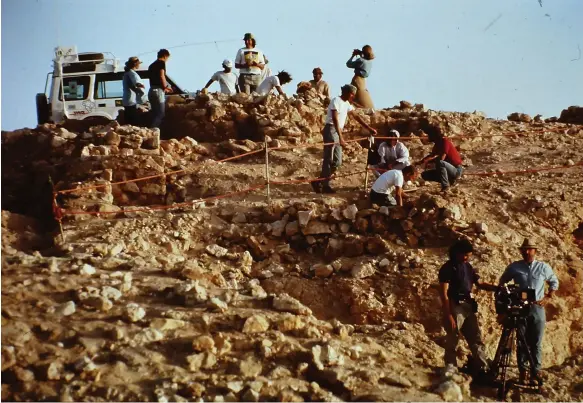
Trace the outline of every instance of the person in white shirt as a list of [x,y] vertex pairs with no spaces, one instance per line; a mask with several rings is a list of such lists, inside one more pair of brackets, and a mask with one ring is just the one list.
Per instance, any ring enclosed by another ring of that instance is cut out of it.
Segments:
[[356,112],[351,103],[355,96],[356,92],[356,87],[348,84],[341,87],[341,96],[333,98],[328,106],[325,125],[323,131],[324,148],[321,174],[318,180],[311,182],[312,187],[316,193],[336,193],[330,186],[330,178],[342,164],[342,146],[346,145],[343,136],[343,130],[348,116],[353,118],[374,135],[378,132],[366,123]]
[[269,94],[275,89],[278,91],[279,95],[286,95],[283,91],[282,86],[292,81],[292,76],[284,70],[275,75],[266,78],[258,87],[256,91],[258,94],[264,96]]
[[261,79],[261,83],[267,78],[273,75],[273,73],[271,69],[267,64],[267,58],[265,58],[266,62],[266,65],[262,71],[260,81]]
[[399,141],[400,135],[397,130],[390,130],[389,135],[390,139],[386,142],[381,143],[378,149],[378,153],[380,157],[380,162],[372,168],[378,168],[377,170],[373,171],[376,177],[380,176],[384,171],[394,169],[401,170],[410,164],[409,155],[409,151],[403,143]]
[[[376,204],[382,206],[403,206],[403,187],[405,183],[416,178],[417,174],[416,168],[412,165],[405,167],[402,171],[396,169],[390,170],[384,173],[376,180],[372,186],[369,198],[372,204]],[[394,197],[392,194],[394,189]]]
[[225,59],[222,64],[224,70],[215,72],[207,83],[201,92],[204,94],[208,92],[208,89],[213,82],[218,81],[220,85],[220,89],[222,94],[233,95],[239,92],[239,90],[237,82],[238,78],[236,74],[232,70],[233,64],[229,59]]
[[240,70],[239,81],[239,86],[241,91],[249,94],[253,91],[255,91],[261,82],[261,75],[262,71],[265,67],[266,61],[263,52],[255,47],[256,41],[251,33],[247,33],[244,35],[245,47],[238,50],[235,61],[235,67]]

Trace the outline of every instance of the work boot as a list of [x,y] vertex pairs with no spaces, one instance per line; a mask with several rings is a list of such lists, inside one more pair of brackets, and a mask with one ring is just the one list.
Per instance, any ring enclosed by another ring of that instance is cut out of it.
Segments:
[[537,386],[542,384],[542,379],[538,371],[533,371],[531,374],[530,380],[530,384],[532,385],[536,385]]
[[324,185],[322,188],[321,193],[328,194],[333,194],[337,192],[328,185]]
[[319,182],[313,181],[315,182],[311,182],[311,185],[315,193],[322,193],[321,183]]

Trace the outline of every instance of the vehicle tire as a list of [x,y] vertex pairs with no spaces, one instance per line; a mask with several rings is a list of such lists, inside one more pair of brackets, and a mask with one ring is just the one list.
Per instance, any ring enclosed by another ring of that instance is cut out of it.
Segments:
[[105,58],[104,54],[102,53],[87,52],[85,53],[80,53],[78,54],[78,58],[80,62],[87,61],[89,61],[97,63],[102,62]]
[[47,98],[44,93],[40,93],[36,95],[36,101],[37,121],[39,125],[41,125],[48,122],[50,117],[50,112]]

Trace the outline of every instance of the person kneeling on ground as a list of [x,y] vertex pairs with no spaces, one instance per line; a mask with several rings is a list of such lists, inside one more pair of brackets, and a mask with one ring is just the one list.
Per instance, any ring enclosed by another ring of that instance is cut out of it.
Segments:
[[463,170],[462,163],[462,159],[459,153],[449,138],[445,138],[439,129],[435,128],[428,132],[428,140],[435,144],[430,154],[425,157],[420,163],[426,168],[427,164],[432,161],[435,161],[435,168],[431,170],[427,170],[422,173],[422,178],[427,181],[437,182],[441,184],[441,191],[445,192],[461,177]]
[[410,165],[409,156],[409,151],[405,145],[397,139],[401,136],[397,130],[390,130],[389,135],[390,139],[386,142],[381,143],[378,149],[378,153],[380,157],[380,163],[371,168],[379,168],[373,172],[377,178],[386,170],[390,170],[394,169],[401,170]]
[[[393,169],[382,174],[373,184],[370,194],[370,200],[372,204],[376,204],[382,206],[403,206],[403,187],[405,183],[416,178],[417,174],[416,168],[413,166],[407,166],[402,170]],[[394,187],[394,196],[390,194]]]
[[456,351],[460,334],[466,339],[474,360],[482,371],[487,372],[489,363],[485,353],[485,347],[482,341],[481,334],[476,314],[478,305],[472,296],[472,290],[475,283],[478,289],[493,291],[498,288],[494,285],[479,282],[479,277],[469,261],[473,251],[473,245],[467,240],[463,239],[456,242],[449,248],[449,260],[439,269],[439,292],[442,303],[444,326],[447,334],[444,359],[446,366],[457,368],[457,360]]
[[346,84],[341,89],[341,96],[333,98],[328,106],[327,114],[325,124],[323,131],[323,140],[325,144],[323,154],[322,168],[319,180],[311,183],[312,187],[316,193],[335,193],[335,190],[330,187],[330,178],[342,164],[342,147],[346,145],[342,133],[347,117],[350,116],[366,128],[374,135],[378,132],[366,123],[355,111],[351,103],[356,93],[357,89],[352,85]]
[[292,76],[285,71],[280,71],[277,75],[269,76],[259,85],[257,89],[257,93],[262,96],[265,96],[271,93],[273,89],[276,89],[280,95],[285,95],[282,86],[292,81]]

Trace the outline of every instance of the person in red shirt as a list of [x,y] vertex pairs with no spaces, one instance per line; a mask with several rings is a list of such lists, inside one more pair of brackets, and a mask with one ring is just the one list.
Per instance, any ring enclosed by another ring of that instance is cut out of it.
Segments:
[[421,175],[424,180],[436,182],[440,183],[442,188],[441,191],[445,192],[461,177],[463,170],[462,163],[462,159],[459,153],[449,138],[445,138],[439,128],[433,128],[428,131],[428,140],[435,144],[430,154],[423,158],[420,163],[426,168],[429,162],[435,161],[435,168],[430,170],[425,170]]

